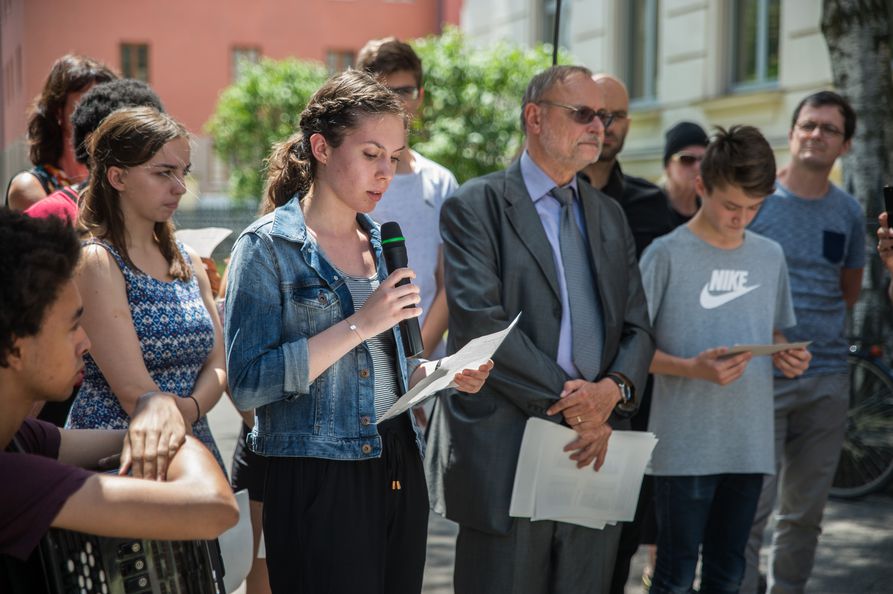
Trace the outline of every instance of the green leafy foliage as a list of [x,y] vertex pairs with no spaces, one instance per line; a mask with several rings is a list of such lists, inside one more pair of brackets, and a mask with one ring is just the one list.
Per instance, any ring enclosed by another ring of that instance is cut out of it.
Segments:
[[274,143],[284,140],[298,130],[300,114],[309,99],[327,78],[325,67],[320,63],[291,59],[277,60],[265,59],[256,65],[246,66],[240,80],[224,90],[219,99],[215,111],[206,127],[214,142],[215,150],[230,165],[230,193],[235,199],[257,201],[262,194],[264,185],[264,161]]
[[[456,28],[448,27],[441,36],[431,36],[415,40],[412,44],[422,61],[425,73],[425,103],[422,116],[413,131],[411,143],[416,150],[451,170],[460,182],[506,167],[519,152],[523,141],[520,125],[521,99],[532,76],[551,65],[551,46],[541,44],[532,49],[502,41],[483,47],[475,46]],[[571,63],[567,54],[559,54],[559,63]]]
[[[412,42],[423,63],[425,74],[425,101],[420,120],[415,123],[410,142],[418,151],[453,171],[460,182],[505,167],[518,154],[523,141],[519,122],[521,98],[531,77],[551,64],[551,47],[543,44],[531,49],[505,42],[480,47],[472,45],[458,29],[450,26],[442,35],[423,38]],[[246,67],[244,76],[221,94],[215,111],[206,127],[213,139],[216,152],[230,165],[230,194],[239,200],[257,200],[262,195],[264,182],[264,160],[274,143],[287,138],[298,129],[299,116],[310,97],[327,78],[322,64],[294,59],[278,60],[265,59],[256,65]],[[568,55],[559,56],[560,63],[570,63]]]

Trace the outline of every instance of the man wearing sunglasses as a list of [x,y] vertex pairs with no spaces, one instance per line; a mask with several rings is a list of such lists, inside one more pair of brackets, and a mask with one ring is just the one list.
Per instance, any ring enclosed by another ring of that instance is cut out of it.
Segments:
[[448,351],[453,352],[478,335],[504,329],[519,313],[521,318],[495,355],[496,367],[486,387],[471,399],[459,394],[438,404],[432,417],[426,463],[433,508],[460,525],[456,546],[454,591],[466,593],[594,594],[608,591],[620,528],[611,525],[600,531],[570,523],[509,517],[509,508],[521,441],[528,418],[537,417],[568,426],[577,433],[565,452],[583,473],[600,469],[604,461],[612,425],[628,427],[622,416],[634,413],[654,347],[635,254],[635,243],[620,206],[577,176],[580,169],[597,160],[604,142],[605,128],[614,119],[588,69],[576,66],[555,66],[533,77],[522,100],[521,122],[528,138],[525,152],[508,169],[469,181],[444,203],[441,218],[447,292],[450,315]]
[[700,174],[700,165],[709,142],[707,135],[703,128],[696,123],[684,121],[676,124],[665,132],[665,142],[663,162],[664,166],[664,177],[663,188],[669,200],[674,227],[688,222],[698,210],[700,203],[695,187],[695,178]]
[[775,375],[775,455],[780,474],[766,479],[748,547],[748,570],[740,592],[757,592],[759,555],[763,533],[777,495],[779,507],[769,560],[768,587],[770,592],[803,592],[811,572],[826,500],[834,476],[845,429],[850,386],[847,364],[848,342],[845,335],[846,310],[858,300],[865,261],[865,215],[856,199],[828,180],[835,161],[849,150],[856,125],[856,114],[847,101],[835,92],[823,91],[804,98],[794,111],[789,134],[790,163],[779,171],[775,193],[770,195],[749,228],[782,244],[789,269],[797,326],[785,332],[790,341],[811,340],[812,364],[804,376],[794,381]]

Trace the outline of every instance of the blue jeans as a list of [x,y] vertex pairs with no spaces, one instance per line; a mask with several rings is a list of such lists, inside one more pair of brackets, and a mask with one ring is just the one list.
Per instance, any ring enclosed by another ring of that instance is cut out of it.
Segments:
[[700,593],[737,593],[745,571],[745,548],[761,491],[764,474],[718,474],[702,476],[655,476],[655,505],[658,527],[657,556],[651,590],[651,594],[681,594],[691,592],[701,546],[703,560]]

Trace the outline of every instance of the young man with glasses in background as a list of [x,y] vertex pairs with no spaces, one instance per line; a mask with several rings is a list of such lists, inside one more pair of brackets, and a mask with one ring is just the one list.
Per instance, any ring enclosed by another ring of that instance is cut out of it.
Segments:
[[[409,146],[407,128],[407,143],[399,158],[395,176],[372,215],[377,222],[397,221],[406,239],[410,267],[418,274],[414,282],[420,287],[422,315],[420,319],[425,358],[438,358],[444,355],[443,336],[447,327],[447,306],[443,281],[442,244],[438,228],[441,205],[458,187],[456,179],[450,171],[413,150]],[[410,45],[393,37],[369,41],[360,51],[356,68],[377,78],[401,98],[407,112],[414,120],[418,116],[424,97],[422,62]],[[420,411],[416,411],[416,418],[425,426],[425,420]]]
[[695,123],[684,121],[676,124],[665,132],[665,142],[663,162],[664,166],[664,178],[663,189],[667,195],[674,227],[688,222],[697,211],[700,205],[700,200],[695,189],[695,178],[700,174],[700,164],[709,141],[707,135],[702,127]]
[[779,171],[775,191],[767,200],[749,228],[782,244],[789,270],[797,325],[785,333],[789,341],[810,340],[813,357],[810,368],[802,378],[791,380],[775,375],[775,450],[778,475],[766,478],[747,551],[748,567],[741,593],[758,592],[759,551],[766,523],[778,494],[779,508],[769,560],[768,587],[770,592],[804,592],[813,564],[825,503],[834,476],[845,430],[850,387],[846,358],[848,347],[845,331],[845,313],[859,298],[865,255],[865,216],[857,200],[828,180],[835,161],[849,150],[856,125],[856,114],[847,101],[835,92],[823,91],[804,98],[794,111],[789,137],[790,163]]

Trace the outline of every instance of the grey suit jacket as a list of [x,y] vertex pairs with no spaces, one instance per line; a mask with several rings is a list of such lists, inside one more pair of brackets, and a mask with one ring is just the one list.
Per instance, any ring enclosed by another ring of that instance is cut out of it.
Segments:
[[[545,411],[557,399],[568,376],[556,362],[562,308],[552,250],[516,162],[506,170],[468,181],[444,203],[441,213],[441,232],[444,240],[445,282],[449,307],[449,352],[454,352],[474,337],[504,329],[519,312],[524,313],[495,356],[495,369],[478,395],[455,393],[440,398],[432,417],[426,463],[432,507],[452,520],[482,531],[505,534],[513,524],[508,512],[518,453],[526,421],[533,416],[563,422],[559,416],[548,418]],[[634,240],[619,204],[581,180],[580,196],[604,314],[605,336],[601,374],[616,370],[631,380],[641,394],[655,347],[636,259]]]

